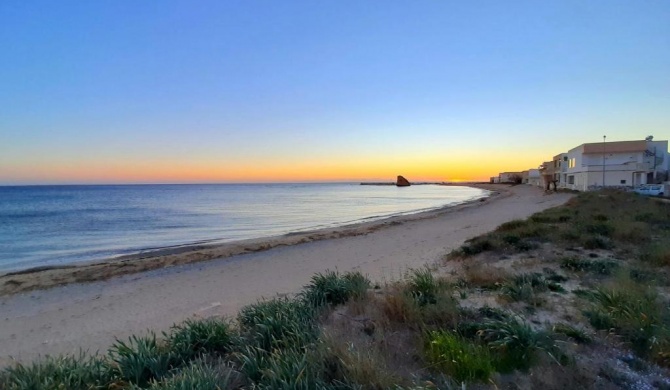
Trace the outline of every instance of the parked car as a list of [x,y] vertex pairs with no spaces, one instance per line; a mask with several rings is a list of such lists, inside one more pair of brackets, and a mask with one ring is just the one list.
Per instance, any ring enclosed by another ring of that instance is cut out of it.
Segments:
[[659,184],[660,185],[641,185],[635,188],[634,191],[635,192],[642,195],[655,196],[663,196],[664,194],[664,186]]

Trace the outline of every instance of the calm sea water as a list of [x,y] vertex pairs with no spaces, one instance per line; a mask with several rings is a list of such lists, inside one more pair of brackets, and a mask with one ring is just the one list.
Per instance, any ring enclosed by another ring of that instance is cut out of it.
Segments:
[[406,214],[463,202],[485,196],[487,191],[472,188],[425,185],[400,188],[393,186],[363,186],[355,184],[260,184],[239,185],[226,184],[222,185],[152,185],[0,187],[0,272],[46,265],[58,265],[116,256],[150,249],[195,243],[231,241],[277,235],[304,230],[342,225],[401,214]]

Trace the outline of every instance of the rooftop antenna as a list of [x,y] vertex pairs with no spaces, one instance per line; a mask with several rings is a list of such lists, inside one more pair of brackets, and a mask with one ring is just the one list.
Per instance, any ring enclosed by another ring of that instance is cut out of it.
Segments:
[[653,141],[653,137],[654,136],[650,135],[646,137],[645,140],[646,141]]

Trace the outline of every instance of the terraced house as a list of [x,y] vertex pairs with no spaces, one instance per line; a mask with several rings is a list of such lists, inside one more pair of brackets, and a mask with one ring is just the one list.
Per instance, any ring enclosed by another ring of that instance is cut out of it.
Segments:
[[561,182],[559,187],[584,191],[604,186],[611,187],[628,187],[646,184],[660,184],[667,180],[670,159],[668,155],[668,141],[655,141],[649,136],[647,140],[594,143],[585,143],[570,150],[563,156],[563,164],[565,168],[561,173]]
[[[566,153],[561,153],[554,156],[552,160],[543,162],[539,167],[539,179],[522,182],[543,187],[547,189],[569,189],[581,191],[586,191],[605,187],[621,187],[630,188],[648,184],[664,184],[669,185],[670,157],[667,140],[656,141],[650,136],[643,140],[590,143],[585,143],[571,149]],[[506,174],[501,172],[499,178]]]

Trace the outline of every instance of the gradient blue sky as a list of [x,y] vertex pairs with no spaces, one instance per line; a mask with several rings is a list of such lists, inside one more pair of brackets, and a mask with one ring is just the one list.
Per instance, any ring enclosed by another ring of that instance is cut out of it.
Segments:
[[0,184],[158,182],[281,181],[392,179],[397,173],[424,180],[483,179],[500,171],[528,169],[580,143],[607,140],[641,139],[650,134],[665,140],[670,134],[670,1],[120,1],[6,1],[0,2]]

